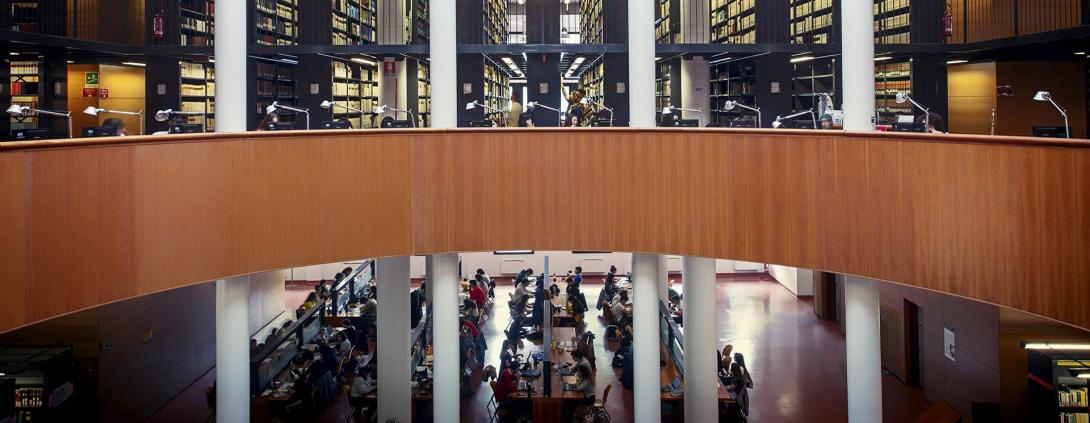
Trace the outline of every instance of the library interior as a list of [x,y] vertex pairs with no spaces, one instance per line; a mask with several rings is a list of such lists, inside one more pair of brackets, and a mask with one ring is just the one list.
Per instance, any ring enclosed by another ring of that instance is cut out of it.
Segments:
[[1090,139],[1090,0],[219,0],[0,0],[0,162],[0,411],[0,422],[613,422],[1090,423]]

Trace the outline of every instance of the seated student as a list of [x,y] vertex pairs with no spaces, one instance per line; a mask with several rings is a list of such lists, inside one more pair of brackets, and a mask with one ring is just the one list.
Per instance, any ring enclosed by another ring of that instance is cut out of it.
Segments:
[[576,325],[581,325],[584,321],[584,315],[588,308],[586,304],[585,297],[580,290],[578,284],[573,284],[568,294],[568,303],[571,308],[570,312],[572,317],[575,321]]
[[312,398],[313,386],[310,381],[305,372],[307,362],[303,356],[298,356],[293,359],[291,366],[291,373],[295,378],[292,386],[288,392],[288,399],[284,408],[287,413],[292,414],[297,414],[309,406]]
[[517,391],[518,369],[518,362],[512,359],[501,361],[501,370],[496,382],[496,389],[494,393],[496,400],[502,408],[512,392]]
[[480,316],[480,312],[475,302],[471,299],[468,298],[463,301],[463,311],[467,319],[474,321],[479,321]]
[[489,298],[494,298],[495,283],[490,277],[482,268],[477,268],[475,276],[479,283],[483,283],[482,287],[487,289]]
[[330,295],[330,285],[326,284],[326,280],[322,279],[315,287],[315,291],[320,299],[324,301],[325,300],[329,299]]
[[469,282],[470,286],[469,291],[469,296],[476,304],[478,308],[483,308],[483,307],[487,301],[487,295],[476,279],[471,279]]
[[362,306],[360,311],[362,320],[367,324],[372,325],[376,322],[377,314],[377,287],[372,289],[370,294]]
[[519,115],[518,120],[518,127],[534,127],[534,125],[531,112],[524,112]]
[[125,124],[123,120],[119,118],[108,118],[103,121],[103,126],[107,126],[112,127],[116,129],[116,136],[126,136]]
[[748,388],[746,383],[742,366],[739,363],[735,362],[730,365],[729,375],[730,373],[730,384],[725,388],[729,391],[734,394],[738,409],[743,416],[748,416],[749,406]]
[[676,298],[680,299],[681,295],[674,289],[675,281],[671,279],[667,281],[668,291],[668,300],[672,300]]
[[318,302],[318,296],[316,292],[310,292],[306,298],[303,304],[303,308],[308,311],[316,306]]
[[350,385],[348,401],[353,410],[354,415],[356,410],[363,410],[362,421],[370,422],[372,417],[377,410],[377,399],[368,399],[367,395],[377,390],[377,367],[371,366],[358,370]]
[[617,298],[611,306],[611,310],[614,320],[617,324],[617,326],[622,327],[630,321],[631,310],[629,300],[628,291],[623,289],[619,291]]
[[529,286],[529,281],[527,278],[517,282],[516,290],[511,294],[511,299],[510,303],[514,304],[520,302],[528,296],[530,295]]

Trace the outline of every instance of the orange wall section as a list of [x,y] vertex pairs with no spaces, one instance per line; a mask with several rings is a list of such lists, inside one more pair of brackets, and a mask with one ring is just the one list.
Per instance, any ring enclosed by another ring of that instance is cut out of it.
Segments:
[[819,131],[711,129],[706,130],[540,129],[338,131],[187,135],[0,144],[0,205],[5,234],[0,244],[0,332],[95,305],[225,277],[298,266],[373,257],[514,249],[652,252],[764,262],[892,281],[993,303],[1090,328],[1090,198],[1090,141],[956,135]]
[[99,118],[83,113],[88,106],[100,107],[99,102],[97,97],[83,97],[82,92],[85,85],[85,74],[88,72],[99,72],[99,65],[95,64],[69,64],[67,73],[68,81],[68,106],[72,113],[74,136],[79,137],[79,131],[85,127],[99,126]]
[[996,66],[995,62],[948,65],[948,109],[949,115],[947,121],[951,133],[966,134],[990,134],[991,128],[990,117],[993,109],[997,108],[996,99]]

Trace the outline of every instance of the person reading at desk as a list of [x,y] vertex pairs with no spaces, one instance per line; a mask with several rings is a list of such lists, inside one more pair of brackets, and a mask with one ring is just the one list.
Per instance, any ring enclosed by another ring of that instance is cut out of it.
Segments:
[[483,283],[482,287],[486,288],[488,291],[488,295],[490,298],[494,298],[495,283],[490,277],[482,268],[477,268],[475,276],[479,283]]
[[511,394],[517,390],[517,380],[519,376],[517,371],[518,365],[517,361],[510,358],[501,362],[502,369],[496,381],[495,398],[500,407],[504,407],[506,402]]
[[362,416],[362,421],[369,422],[377,408],[376,399],[367,399],[367,395],[376,391],[377,387],[377,367],[369,366],[358,370],[350,386],[348,400],[354,415],[357,413]]
[[[574,371],[577,381],[573,390],[582,394],[582,399],[573,403],[576,408],[571,412],[577,412],[580,407],[593,406],[595,402],[595,379],[592,367],[582,350],[575,350],[571,352],[572,359],[576,360],[574,366]],[[572,415],[569,411],[566,415]]]
[[611,311],[618,327],[623,327],[629,322],[631,313],[631,306],[629,299],[628,290],[620,290],[616,300],[614,302],[611,307]]
[[480,285],[477,279],[471,279],[469,282],[470,286],[469,291],[469,296],[474,302],[478,308],[483,308],[487,300],[487,295],[484,290]]

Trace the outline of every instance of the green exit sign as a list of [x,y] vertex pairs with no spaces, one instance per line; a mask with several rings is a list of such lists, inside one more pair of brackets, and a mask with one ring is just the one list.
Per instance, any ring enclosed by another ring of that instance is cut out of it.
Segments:
[[99,72],[85,72],[85,86],[97,86],[99,83]]

